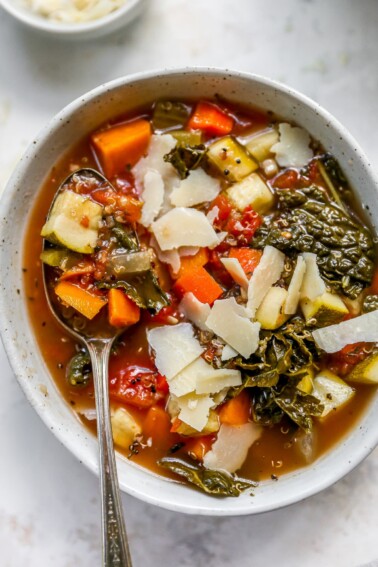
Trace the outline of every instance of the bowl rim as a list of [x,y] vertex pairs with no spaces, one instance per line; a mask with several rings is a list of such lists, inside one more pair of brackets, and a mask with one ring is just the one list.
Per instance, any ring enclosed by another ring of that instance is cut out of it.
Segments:
[[70,23],[58,22],[51,20],[29,10],[18,4],[18,0],[0,0],[0,6],[9,14],[31,28],[52,34],[56,34],[62,37],[74,37],[82,34],[99,31],[128,14],[132,17],[132,14],[139,6],[144,4],[147,0],[125,0],[124,4],[112,12],[102,17],[87,22],[77,23]]
[[[232,78],[255,82],[283,93],[312,110],[321,118],[325,119],[354,149],[365,170],[365,174],[378,189],[378,177],[359,145],[345,127],[325,109],[308,97],[286,85],[256,74],[213,67],[185,67],[146,71],[124,76],[101,85],[78,97],[50,119],[30,143],[6,185],[0,200],[0,214],[2,219],[11,207],[12,194],[18,177],[24,168],[38,151],[48,136],[54,134],[65,120],[82,105],[87,104],[99,96],[131,83],[167,77],[180,74],[187,75],[203,74],[210,77],[219,78],[226,76]],[[350,472],[365,458],[371,453],[378,444],[378,427],[366,430],[362,443],[339,466],[335,472],[329,473],[312,485],[284,497],[277,501],[245,509],[227,509],[227,499],[222,507],[213,509],[209,506],[201,507],[172,500],[167,501],[144,493],[143,488],[122,484],[122,490],[144,501],[170,510],[199,515],[228,516],[247,515],[271,511],[293,504],[320,492],[333,484]],[[47,426],[64,446],[81,462],[94,473],[98,474],[98,465],[90,460],[83,460],[79,448],[69,441],[69,434],[55,427],[56,423],[37,403],[30,391],[25,385],[25,371],[15,344],[8,332],[8,323],[4,317],[0,317],[0,331],[4,347],[14,373],[29,402]],[[7,299],[0,286],[0,313],[6,312]],[[0,238],[5,235],[4,223],[0,223]],[[6,247],[0,247],[0,257],[6,254]],[[335,448],[321,457],[326,456],[342,444],[343,438]],[[301,473],[302,468],[293,474]],[[374,404],[375,396],[369,406]]]

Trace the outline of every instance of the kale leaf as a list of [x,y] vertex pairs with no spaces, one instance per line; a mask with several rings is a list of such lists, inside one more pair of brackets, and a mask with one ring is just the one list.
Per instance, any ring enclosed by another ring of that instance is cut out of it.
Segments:
[[364,300],[362,305],[362,309],[363,313],[367,313],[373,311],[378,310],[378,296],[377,294],[373,294],[371,295],[367,295]]
[[92,377],[92,373],[91,360],[88,352],[83,349],[71,358],[66,368],[66,378],[70,386],[79,387],[84,387],[88,385]]
[[263,248],[267,245],[272,245],[284,252],[289,256],[293,256],[301,252],[312,252],[317,254],[317,262],[322,276],[328,285],[334,290],[354,299],[371,283],[374,269],[374,244],[370,232],[363,225],[352,219],[335,204],[330,201],[324,190],[315,186],[292,191],[285,189],[276,189],[279,203],[279,210],[275,217],[268,219],[256,233],[251,245],[256,248]]
[[237,497],[246,490],[250,490],[256,486],[255,482],[245,479],[240,479],[233,475],[225,471],[219,471],[207,469],[194,461],[188,461],[173,457],[164,457],[158,461],[159,465],[173,472],[178,475],[183,477],[189,482],[195,485],[206,493],[217,496],[232,497]]
[[168,154],[164,155],[164,161],[171,163],[182,180],[187,178],[191,170],[196,169],[202,161],[207,151],[205,145],[201,144],[192,146],[187,144],[177,144]]
[[136,233],[133,229],[128,229],[125,225],[116,222],[114,227],[111,230],[114,235],[117,239],[118,243],[127,250],[134,251],[139,251],[140,247],[138,238]]

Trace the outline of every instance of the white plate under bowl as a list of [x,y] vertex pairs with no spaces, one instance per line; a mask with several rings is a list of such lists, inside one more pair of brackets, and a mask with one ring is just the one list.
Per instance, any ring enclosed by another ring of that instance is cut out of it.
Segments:
[[[378,182],[365,156],[349,133],[327,112],[309,99],[285,86],[258,76],[230,71],[202,68],[150,72],[122,78],[92,90],[66,107],[48,124],[27,150],[7,186],[1,200],[0,253],[0,305],[2,338],[12,366],[21,386],[32,405],[59,440],[91,470],[98,473],[96,441],[79,422],[56,388],[39,350],[28,316],[25,298],[22,302],[16,290],[23,289],[22,272],[23,243],[25,228],[34,199],[52,167],[70,146],[109,119],[157,99],[196,97],[209,98],[220,95],[227,100],[271,111],[306,128],[326,149],[335,155],[362,203],[371,216],[371,221],[377,230],[378,208]],[[278,482],[268,481],[261,483],[255,492],[255,496],[243,495],[238,498],[214,498],[173,481],[166,480],[121,457],[117,458],[120,483],[122,490],[152,504],[185,513],[229,516],[259,513],[279,508],[298,501],[324,489],[345,475],[366,457],[378,443],[378,396],[375,396],[361,420],[350,433],[329,452],[309,467],[281,477]],[[49,394],[46,398],[41,384],[47,388]]]

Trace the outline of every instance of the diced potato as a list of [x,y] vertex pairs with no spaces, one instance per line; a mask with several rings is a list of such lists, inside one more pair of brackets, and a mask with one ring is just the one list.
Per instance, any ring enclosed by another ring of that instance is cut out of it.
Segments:
[[207,156],[211,165],[215,167],[222,176],[228,180],[233,182],[240,181],[258,168],[258,164],[248,153],[244,147],[240,144],[231,136],[227,136],[209,145]]
[[281,326],[290,316],[284,314],[283,310],[287,295],[287,290],[279,287],[271,287],[262,302],[256,313],[256,319],[261,325],[262,329],[274,330]]
[[183,436],[199,436],[208,435],[212,433],[216,433],[219,430],[220,426],[219,416],[215,410],[210,410],[208,420],[204,428],[200,432],[189,425],[183,422],[179,426],[176,430],[176,434],[177,433]]
[[355,365],[352,371],[346,377],[348,381],[357,382],[357,383],[374,384],[378,383],[378,352],[375,352],[370,355],[364,360]]
[[72,191],[66,190],[59,194],[55,201],[47,221],[43,227],[40,235],[53,243],[83,254],[93,252],[98,238],[98,231],[102,215],[103,207],[93,201],[89,198],[78,194]]
[[271,155],[271,147],[279,141],[279,135],[277,130],[272,128],[259,133],[254,136],[250,139],[246,145],[248,150],[257,161],[261,163]]
[[312,301],[308,299],[301,299],[300,304],[301,308],[307,322],[312,319],[315,319],[317,325],[321,327],[326,326],[340,322],[349,312],[343,301],[338,295],[327,292]]
[[114,443],[119,446],[128,449],[133,442],[135,441],[136,437],[142,433],[142,429],[130,413],[124,408],[120,407],[111,413],[111,423]]
[[274,198],[272,193],[267,185],[257,173],[252,173],[241,181],[237,182],[228,189],[227,194],[230,199],[239,210],[243,211],[247,206],[251,206],[257,213],[262,214],[268,211],[274,202]]
[[313,388],[314,370],[310,367],[307,372],[300,381],[297,385],[297,388],[307,394],[311,394]]
[[324,406],[324,409],[321,417],[327,416],[330,412],[339,408],[349,401],[355,395],[355,390],[340,378],[328,370],[323,370],[314,378],[312,395],[318,399]]

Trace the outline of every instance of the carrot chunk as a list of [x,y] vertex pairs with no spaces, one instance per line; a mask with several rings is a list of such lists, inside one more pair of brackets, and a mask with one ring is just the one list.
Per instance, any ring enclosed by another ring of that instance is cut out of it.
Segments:
[[181,265],[179,271],[175,277],[178,278],[182,276],[191,272],[197,268],[202,267],[209,261],[209,254],[207,248],[202,248],[194,255],[181,258]]
[[106,176],[110,178],[124,170],[128,165],[133,166],[143,156],[147,149],[151,135],[151,127],[149,122],[143,119],[139,119],[134,121],[119,125],[94,134],[91,139],[97,155]]
[[259,263],[262,255],[262,251],[246,247],[242,247],[240,248],[232,248],[229,255],[230,258],[236,258],[241,265],[244,271],[247,275],[251,275]]
[[206,453],[210,450],[213,443],[215,439],[215,435],[209,435],[205,436],[189,439],[185,444],[185,451],[190,457],[194,458],[199,461],[202,461]]
[[93,319],[107,302],[106,298],[96,295],[91,294],[90,292],[68,281],[60,281],[55,288],[56,295],[66,304],[72,307],[88,319]]
[[188,126],[189,128],[194,130],[199,129],[210,135],[219,136],[228,134],[233,130],[234,120],[220,109],[219,107],[214,104],[206,102],[199,102],[196,107],[189,121]]
[[122,327],[133,324],[139,321],[140,317],[140,309],[122,290],[113,288],[109,290],[108,298],[109,300],[109,323],[115,327]]
[[170,432],[171,424],[169,416],[164,409],[158,406],[153,406],[149,409],[144,421],[143,426],[143,433],[145,438],[151,438],[154,440],[164,440],[168,437]]
[[197,299],[203,303],[207,303],[212,304],[223,292],[222,288],[216,281],[202,266],[189,272],[185,272],[184,275],[177,279],[172,289],[180,296],[183,296],[185,293],[192,292]]
[[229,400],[220,408],[219,416],[221,424],[234,425],[242,425],[248,422],[250,414],[251,404],[249,396],[247,392],[244,389],[240,394],[233,398]]

